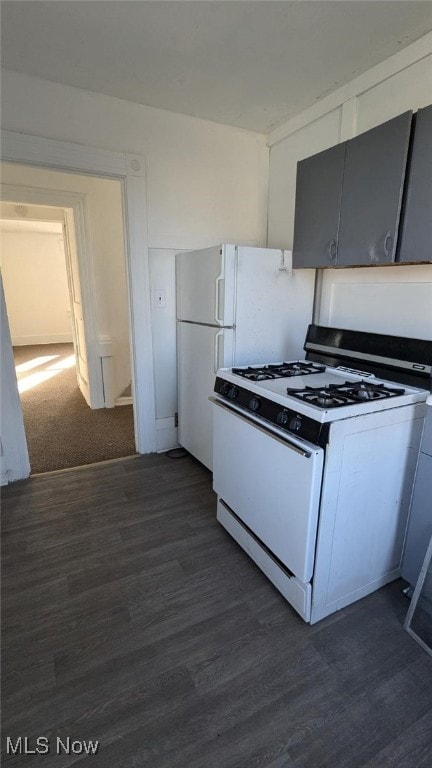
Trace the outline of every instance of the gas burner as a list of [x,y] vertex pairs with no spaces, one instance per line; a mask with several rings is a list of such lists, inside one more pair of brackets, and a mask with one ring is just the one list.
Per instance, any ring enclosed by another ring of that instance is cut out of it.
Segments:
[[328,387],[307,387],[298,391],[287,387],[287,393],[292,396],[303,401],[321,408],[333,408],[343,406],[355,402],[348,394],[335,392],[330,384]]
[[249,366],[242,368],[233,368],[232,373],[240,376],[250,381],[259,381],[277,378],[277,377],[274,373],[270,371],[268,366],[254,367]]
[[359,401],[375,400],[380,399],[387,398],[404,394],[405,390],[402,388],[389,387],[388,385],[380,383],[379,384],[375,384],[369,381],[363,381],[352,383],[347,381],[341,388],[346,388],[346,391],[349,393]]
[[251,381],[258,381],[297,376],[317,373],[321,373],[325,371],[325,366],[306,361],[297,361],[293,362],[285,362],[277,364],[271,364],[259,367],[251,366],[231,369],[233,373]]
[[377,384],[362,380],[358,382],[351,382],[347,381],[342,384],[332,384],[322,387],[315,387],[307,386],[302,389],[293,389],[287,386],[287,393],[291,396],[321,408],[332,408],[355,404],[373,400],[379,400],[402,395],[406,391],[402,388],[391,387],[382,383]]
[[306,375],[325,372],[325,365],[320,365],[306,361],[299,361],[286,364],[284,362],[282,369],[283,373],[281,375],[285,377],[298,376],[302,375]]

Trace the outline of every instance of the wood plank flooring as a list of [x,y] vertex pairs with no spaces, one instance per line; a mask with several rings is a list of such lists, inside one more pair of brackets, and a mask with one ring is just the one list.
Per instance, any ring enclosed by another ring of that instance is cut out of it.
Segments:
[[[402,628],[408,605],[399,581],[311,627],[303,622],[216,521],[210,473],[191,458],[171,460],[165,455],[152,455],[41,477],[6,487],[2,493],[3,754],[7,737],[29,736],[28,749],[34,749],[37,736],[49,737],[50,753],[4,755],[4,765],[91,768],[347,768],[430,768],[432,751],[432,661]],[[56,738],[100,741],[97,755],[57,753]]]

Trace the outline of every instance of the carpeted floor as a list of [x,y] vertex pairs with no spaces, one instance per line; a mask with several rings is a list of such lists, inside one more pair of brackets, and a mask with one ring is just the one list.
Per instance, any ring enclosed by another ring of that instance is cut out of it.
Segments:
[[88,464],[104,460],[133,455],[135,450],[132,404],[111,409],[90,410],[77,385],[72,343],[14,347],[14,353],[19,385],[27,389],[20,394],[32,474]]

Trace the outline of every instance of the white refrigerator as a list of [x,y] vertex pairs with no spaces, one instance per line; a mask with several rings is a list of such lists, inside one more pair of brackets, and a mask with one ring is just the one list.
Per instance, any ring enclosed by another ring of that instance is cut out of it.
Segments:
[[280,250],[223,244],[197,251],[178,253],[176,258],[178,408],[178,442],[209,469],[212,470],[212,410],[208,398],[212,394],[217,368],[304,359],[303,345],[307,328],[312,316],[315,270],[291,270],[291,253]]

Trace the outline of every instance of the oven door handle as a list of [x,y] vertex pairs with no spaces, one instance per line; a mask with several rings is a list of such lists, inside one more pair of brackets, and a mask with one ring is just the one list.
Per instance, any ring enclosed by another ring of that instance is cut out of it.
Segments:
[[253,418],[248,417],[242,414],[237,408],[224,403],[213,397],[209,397],[210,402],[223,409],[229,411],[240,419],[246,422],[267,435],[278,441],[287,447],[306,458],[310,458],[312,454],[308,451],[291,442],[288,437],[286,438],[273,431],[272,429],[264,426],[259,422]]

